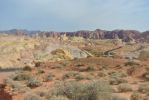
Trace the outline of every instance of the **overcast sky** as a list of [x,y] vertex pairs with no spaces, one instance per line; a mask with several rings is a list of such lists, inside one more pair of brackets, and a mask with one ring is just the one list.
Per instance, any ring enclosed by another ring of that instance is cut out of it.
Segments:
[[21,29],[36,30],[57,31],[66,31],[87,30],[93,30],[98,28],[103,29],[109,30],[120,29],[134,29],[142,31],[147,30],[149,30],[149,0],[0,0],[0,30],[15,29],[13,28]]

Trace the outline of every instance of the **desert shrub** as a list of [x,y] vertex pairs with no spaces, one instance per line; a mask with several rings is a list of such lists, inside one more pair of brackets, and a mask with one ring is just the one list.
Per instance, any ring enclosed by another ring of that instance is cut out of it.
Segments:
[[145,93],[149,92],[149,83],[143,83],[145,84],[141,84],[139,87],[138,91]]
[[112,90],[109,84],[107,83],[109,82],[101,81],[96,81],[89,83],[85,83],[85,84],[74,81],[69,81],[71,82],[63,82],[57,83],[53,89],[52,89],[47,97],[47,98],[51,98],[50,97],[55,95],[56,96],[66,96],[68,99],[73,100],[109,100],[110,98],[110,96],[112,92]]
[[40,100],[40,96],[37,95],[33,93],[28,93],[24,95],[24,100]]
[[107,72],[106,71],[102,71],[98,73],[97,76],[102,77],[103,77],[107,76]]
[[112,100],[129,100],[127,98],[119,95],[112,95]]
[[9,78],[8,78],[4,80],[5,84],[6,84],[13,88],[13,91],[21,92],[25,92],[31,90],[29,88],[25,86],[26,85],[20,82],[16,81],[15,81]]
[[46,96],[48,91],[44,90],[38,90],[34,92],[35,94],[41,97],[45,97]]
[[42,74],[46,72],[42,69],[39,69],[38,72],[38,74]]
[[95,71],[95,68],[92,66],[88,66],[86,70],[87,71]]
[[140,53],[139,58],[143,60],[144,59],[149,58],[149,51],[143,51],[141,52]]
[[109,74],[111,78],[120,78],[127,77],[127,74],[123,72],[110,72]]
[[33,62],[35,63],[35,67],[41,67],[43,63],[41,62]]
[[54,96],[50,97],[50,99],[48,100],[70,100],[65,96]]
[[26,66],[22,69],[25,71],[32,71],[32,68],[30,66]]
[[75,78],[77,81],[85,79],[84,78],[84,76],[80,74],[77,74],[75,77]]
[[143,76],[145,79],[149,81],[149,72],[146,72]]
[[121,83],[118,87],[119,92],[125,92],[132,91],[132,88],[130,84],[124,83],[122,85]]
[[44,77],[44,81],[50,81],[54,79],[52,78],[56,76],[54,75],[50,72],[48,72],[48,74]]
[[16,74],[13,78],[13,80],[19,81],[28,80],[33,76],[29,73],[24,71],[22,72],[16,73]]
[[80,67],[85,65],[81,63],[80,63],[79,63],[74,66],[76,67]]
[[141,94],[135,92],[131,95],[130,99],[133,100],[142,100],[142,98]]
[[41,85],[41,81],[36,78],[33,78],[33,77],[29,79],[27,83],[27,87],[28,86],[32,88],[37,87]]
[[125,66],[129,66],[140,65],[139,63],[133,61],[129,61],[124,64]]
[[69,71],[71,72],[66,73],[63,75],[63,79],[75,78],[75,76],[76,76],[80,73],[73,71]]
[[111,78],[109,81],[111,85],[118,85],[122,83],[127,83],[128,81],[124,79],[120,78]]
[[65,67],[65,65],[63,64],[56,64],[51,67],[53,69],[61,69]]
[[92,80],[94,77],[90,75],[86,75],[85,78],[85,79],[90,80]]

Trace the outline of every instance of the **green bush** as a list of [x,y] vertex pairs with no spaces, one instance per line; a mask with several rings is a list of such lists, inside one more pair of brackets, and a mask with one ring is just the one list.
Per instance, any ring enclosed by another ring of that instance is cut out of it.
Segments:
[[119,92],[125,92],[132,91],[132,88],[130,84],[124,83],[122,85],[121,83],[118,87]]
[[55,89],[52,89],[47,97],[48,98],[50,98],[52,96],[66,96],[68,99],[73,100],[109,100],[110,98],[110,96],[112,92],[112,90],[110,86],[107,82],[103,81],[96,81],[89,83],[85,83],[85,84],[74,81],[69,81],[71,82],[61,82],[56,84],[54,88]]

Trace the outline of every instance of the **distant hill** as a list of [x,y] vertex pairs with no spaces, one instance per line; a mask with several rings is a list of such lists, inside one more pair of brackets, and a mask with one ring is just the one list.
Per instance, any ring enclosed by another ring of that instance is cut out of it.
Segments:
[[105,30],[97,29],[93,31],[81,30],[82,31],[70,32],[55,32],[51,31],[47,32],[39,31],[30,31],[26,30],[12,29],[13,30],[4,31],[0,31],[2,33],[12,34],[19,35],[31,35],[33,36],[38,34],[38,36],[45,37],[59,37],[61,35],[66,34],[66,35],[71,37],[74,36],[82,37],[88,39],[86,38],[91,39],[118,39],[116,38],[121,39],[126,42],[129,41],[133,40],[145,42],[149,42],[149,31],[141,32],[140,32],[136,30],[117,30],[109,31]]

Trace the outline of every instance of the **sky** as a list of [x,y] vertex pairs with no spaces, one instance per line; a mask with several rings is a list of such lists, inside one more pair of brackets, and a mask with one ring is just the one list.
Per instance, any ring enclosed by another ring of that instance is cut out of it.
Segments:
[[67,31],[88,30],[103,29],[107,30],[122,29],[133,29],[141,31],[149,30],[149,0],[0,0],[0,30],[19,29],[37,30],[48,31]]

